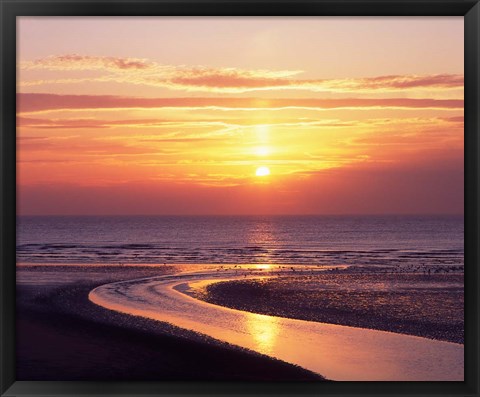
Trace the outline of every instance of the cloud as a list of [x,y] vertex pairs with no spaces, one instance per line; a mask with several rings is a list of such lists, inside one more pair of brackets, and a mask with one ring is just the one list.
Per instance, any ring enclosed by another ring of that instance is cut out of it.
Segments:
[[454,116],[445,118],[443,119],[448,122],[459,123],[464,123],[464,116]]
[[[52,160],[57,160],[58,153],[77,160],[82,157],[86,156],[93,157],[114,157],[120,155],[160,154],[165,155],[167,154],[163,149],[144,146],[137,146],[116,142],[104,142],[99,140],[91,141],[81,141],[72,139],[68,140],[56,139],[28,139],[19,141],[19,148],[24,154],[27,152],[43,152],[45,151],[56,152],[56,155],[52,155]],[[20,162],[28,160],[27,157]]]
[[59,119],[37,118],[17,117],[17,127],[52,128],[106,128],[116,126],[127,126],[131,127],[142,126],[156,126],[164,124],[181,123],[181,121],[175,121],[163,119],[142,119],[120,120],[83,119]]
[[[417,214],[462,213],[464,199],[463,158],[459,157],[446,164],[443,160],[437,164],[380,167],[368,164],[313,173],[307,178],[300,178],[296,175],[275,185],[257,185],[253,190],[251,185],[223,186],[206,186],[202,183],[179,183],[165,180],[109,184],[51,183],[19,184],[19,214],[26,214],[157,214],[307,214]],[[208,182],[206,177],[202,182]]]
[[[392,91],[415,89],[459,89],[463,87],[464,81],[463,75],[455,74],[411,75],[393,75],[346,79],[299,79],[295,77],[303,71],[295,70],[250,70],[231,68],[176,65],[165,65],[144,59],[134,58],[104,57],[69,54],[71,55],[52,56],[31,61],[24,61],[20,63],[20,69],[25,70],[43,69],[57,71],[76,71],[101,70],[109,73],[102,76],[89,78],[89,82],[112,82],[138,84],[177,90],[232,93],[239,93],[260,90],[302,90],[340,92],[349,92]],[[60,78],[49,80],[24,80],[20,82],[20,86],[27,86],[53,84],[67,84],[84,83],[87,79],[83,78]]]
[[89,109],[162,108],[204,108],[245,109],[251,110],[260,109],[271,109],[294,108],[314,109],[375,108],[406,108],[463,109],[463,99],[425,99],[403,98],[380,98],[376,99],[370,98],[321,99],[313,98],[291,98],[271,99],[249,98],[204,98],[200,97],[184,98],[154,98],[90,95],[68,95],[21,93],[17,95],[17,112],[24,113],[68,109]]
[[57,70],[94,70],[98,69],[121,70],[143,70],[155,67],[155,64],[144,59],[132,58],[106,57],[79,55],[77,54],[66,54],[68,55],[52,56],[31,61],[24,61],[20,63],[20,68],[26,70],[38,69]]
[[[66,119],[52,118],[37,118],[17,116],[17,127],[41,129],[109,128],[114,127],[127,127],[131,128],[140,127],[145,128],[152,127],[156,128],[161,127],[171,128],[184,127],[205,127],[220,128],[227,135],[231,128],[268,127],[280,128],[284,127],[319,128],[324,127],[328,128],[365,127],[383,127],[392,126],[397,127],[401,125],[404,130],[414,128],[429,126],[436,128],[440,125],[446,123],[450,130],[453,122],[455,127],[461,127],[463,123],[463,116],[444,117],[422,118],[417,117],[396,119],[388,118],[375,118],[359,120],[342,121],[338,119],[312,118],[275,118],[253,119],[249,117],[241,119],[237,118],[213,118],[209,117],[192,119],[182,119],[138,118],[113,120],[85,118],[70,118]],[[20,139],[34,139],[30,137],[20,137]]]
[[[86,118],[82,119],[34,118],[17,116],[17,127],[43,128],[47,129],[64,128],[105,128],[121,126],[119,127],[157,127],[161,126],[170,127],[186,126],[205,127],[237,128],[255,126],[261,125],[267,127],[273,126],[278,127],[294,127],[298,126],[303,127],[345,127],[358,126],[360,123],[347,122],[334,119],[320,119],[276,118],[275,121],[264,119],[228,119],[198,118],[194,120],[186,119],[158,119],[154,118],[144,119],[129,119],[111,120]],[[373,119],[368,121],[369,124],[377,124],[377,120]],[[387,122],[380,118],[379,123],[384,124]]]
[[397,75],[350,79],[329,79],[307,80],[271,76],[264,71],[245,71],[230,69],[214,69],[198,70],[192,69],[179,72],[179,76],[168,79],[149,77],[142,79],[137,83],[179,90],[236,93],[260,90],[309,90],[319,92],[360,92],[383,91],[397,91],[411,89],[449,89],[462,88],[464,83],[463,75],[449,74],[442,74],[422,76],[412,75]]
[[397,90],[413,88],[459,88],[463,87],[464,79],[462,75],[448,74],[437,74],[433,75],[422,76],[412,75],[392,75],[375,77],[324,81],[324,85],[332,90],[336,89],[349,91],[362,90]]

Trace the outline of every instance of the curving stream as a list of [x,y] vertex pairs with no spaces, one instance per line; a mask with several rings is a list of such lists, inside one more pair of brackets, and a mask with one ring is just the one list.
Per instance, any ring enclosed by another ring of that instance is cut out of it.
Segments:
[[[102,285],[91,291],[89,298],[93,303],[115,311],[165,322],[190,330],[297,365],[322,375],[328,379],[345,381],[464,381],[464,346],[459,344],[394,333],[264,315],[236,310],[204,302],[189,296],[188,289],[211,283],[242,278],[246,276],[232,270],[221,273],[210,271],[195,272],[125,281]],[[262,277],[260,273],[248,277]]]

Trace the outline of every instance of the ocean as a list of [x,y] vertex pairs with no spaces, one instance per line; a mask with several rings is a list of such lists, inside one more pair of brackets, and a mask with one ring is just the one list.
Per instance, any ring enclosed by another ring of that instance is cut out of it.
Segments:
[[464,227],[463,216],[18,216],[17,221],[17,263],[120,263],[124,264],[183,263],[217,263],[234,264],[254,263],[287,264],[345,265],[419,266],[441,265],[464,266]]

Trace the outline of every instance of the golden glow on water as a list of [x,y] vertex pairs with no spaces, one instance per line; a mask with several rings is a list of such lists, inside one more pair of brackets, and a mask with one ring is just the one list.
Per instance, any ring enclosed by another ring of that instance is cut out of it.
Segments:
[[214,305],[189,296],[186,287],[194,288],[199,282],[203,287],[209,283],[247,277],[261,277],[261,272],[254,274],[246,269],[238,274],[234,269],[222,272],[208,271],[119,282],[98,287],[90,293],[89,298],[92,302],[111,310],[157,320],[200,333],[222,341],[261,353],[302,367],[323,375],[330,380],[386,381],[390,380],[417,381],[463,380],[464,352],[463,345],[386,332],[256,314]]
[[264,270],[268,270],[272,269],[272,265],[268,264],[257,264],[259,265],[254,265],[254,268]]
[[267,266],[268,263],[272,263],[276,260],[271,254],[271,250],[267,247],[271,246],[275,246],[277,242],[277,235],[274,224],[271,220],[267,219],[262,222],[257,224],[248,234],[248,243],[252,245],[262,247],[262,251],[257,252],[257,256],[264,264],[259,266]]
[[263,315],[252,313],[248,313],[246,320],[246,325],[249,332],[253,337],[255,342],[258,344],[258,350],[266,354],[271,353],[277,341],[277,336],[279,332],[278,321],[276,317]]

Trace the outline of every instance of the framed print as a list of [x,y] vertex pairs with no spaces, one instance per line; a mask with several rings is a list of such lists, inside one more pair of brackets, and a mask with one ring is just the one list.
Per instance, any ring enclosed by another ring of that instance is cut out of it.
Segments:
[[1,396],[52,395],[478,395],[478,330],[479,6],[477,1],[377,2],[304,1],[300,2],[166,2],[2,1],[2,131]]

